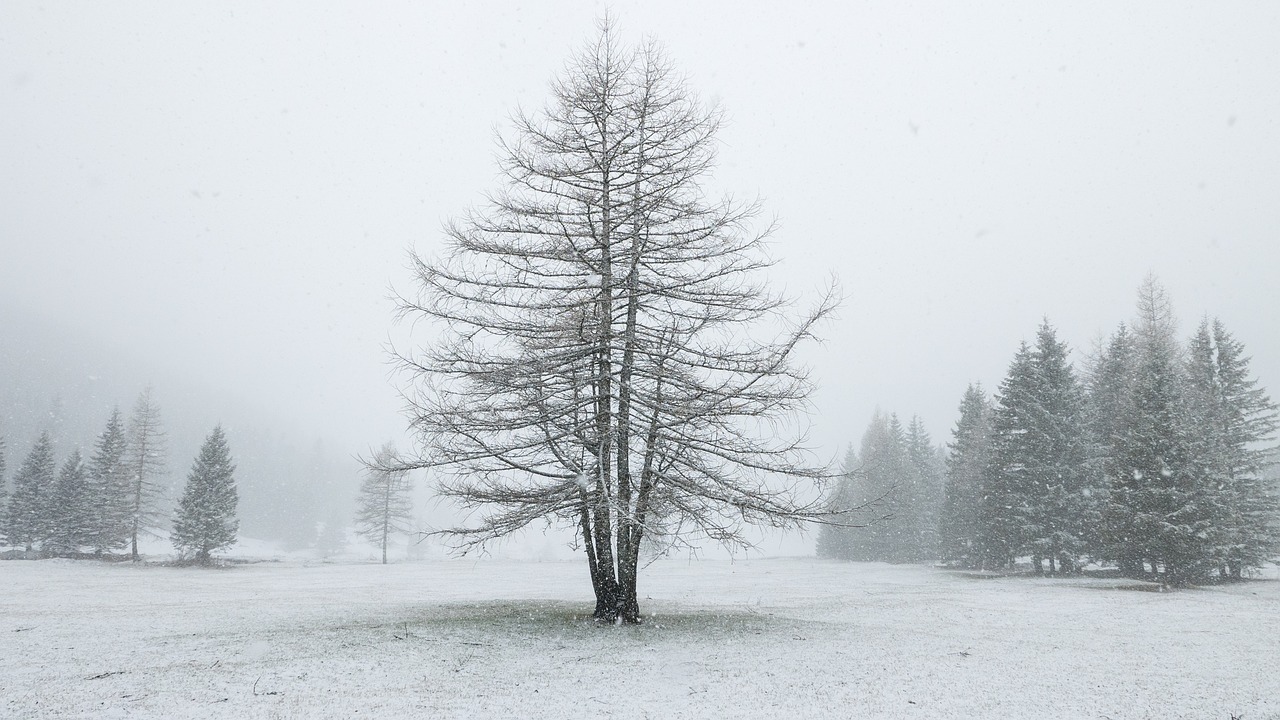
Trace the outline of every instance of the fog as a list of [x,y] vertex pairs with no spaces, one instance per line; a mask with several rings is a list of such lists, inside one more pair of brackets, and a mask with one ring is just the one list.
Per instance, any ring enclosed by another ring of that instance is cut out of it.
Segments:
[[[516,108],[541,108],[550,79],[593,31],[604,4],[382,3],[375,8],[314,4],[44,4],[10,1],[0,6],[0,351],[6,407],[0,417],[11,469],[58,396],[78,424],[67,435],[86,446],[115,402],[125,409],[149,382],[173,431],[171,467],[184,473],[202,435],[217,422],[307,455],[318,447],[354,479],[353,457],[388,440],[410,443],[385,347],[430,342],[431,329],[395,325],[391,292],[413,292],[407,253],[435,254],[441,247],[443,222],[478,204],[496,187],[495,138]],[[875,407],[923,418],[936,443],[946,440],[967,383],[997,386],[1014,351],[1046,316],[1082,359],[1095,339],[1132,315],[1136,287],[1149,272],[1164,282],[1187,334],[1203,314],[1220,317],[1246,345],[1263,386],[1280,383],[1280,338],[1274,322],[1280,219],[1280,6],[1149,3],[997,8],[987,4],[824,3],[795,7],[733,3],[615,2],[606,6],[628,40],[653,35],[704,96],[719,102],[729,115],[713,190],[759,198],[780,223],[771,248],[779,261],[772,282],[808,299],[835,273],[846,295],[838,318],[821,329],[826,342],[803,351],[819,384],[810,421],[817,455],[837,459],[860,435]]]

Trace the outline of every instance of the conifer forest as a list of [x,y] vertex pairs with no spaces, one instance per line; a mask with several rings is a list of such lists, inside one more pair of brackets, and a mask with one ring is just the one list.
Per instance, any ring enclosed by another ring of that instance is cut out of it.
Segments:
[[966,388],[959,405],[959,416],[946,446],[934,445],[916,416],[905,429],[897,416],[876,411],[856,453],[849,449],[831,507],[872,507],[877,517],[870,522],[823,525],[817,553],[834,559],[937,563],[958,568],[1007,572],[1025,558],[1036,574],[1074,574],[1091,565],[1113,567],[1125,576],[1153,578],[1173,586],[1240,578],[1271,563],[1280,547],[1280,501],[1272,468],[1278,410],[1250,370],[1244,346],[1218,319],[1203,318],[1191,338],[1177,338],[1172,303],[1158,280],[1149,276],[1138,292],[1137,314],[1131,325],[1121,323],[1077,370],[1068,347],[1047,319],[1036,330],[1034,344],[1023,342],[1016,350],[1003,379],[991,396],[977,383]]

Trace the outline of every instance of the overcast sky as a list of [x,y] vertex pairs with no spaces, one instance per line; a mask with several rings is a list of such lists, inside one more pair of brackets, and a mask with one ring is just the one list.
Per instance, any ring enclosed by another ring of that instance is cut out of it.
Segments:
[[[998,384],[1016,347],[1046,315],[1078,350],[1132,315],[1136,288],[1149,271],[1165,282],[1188,334],[1202,313],[1218,314],[1247,346],[1263,383],[1280,393],[1280,338],[1274,316],[1280,272],[1280,3],[902,3],[610,2],[625,39],[658,38],[701,95],[720,102],[729,117],[714,188],[762,200],[779,219],[776,284],[810,297],[834,270],[847,298],[823,345],[805,351],[819,381],[813,440],[831,457],[858,439],[874,407],[922,416],[938,442],[946,439],[967,383]],[[382,346],[393,331],[389,288],[411,291],[406,253],[438,250],[442,224],[496,187],[495,137],[516,107],[539,108],[568,56],[591,36],[605,5],[586,2],[486,3],[44,3],[0,2],[0,303],[15,312],[106,343],[140,362],[236,397],[274,422],[329,436],[357,451],[404,431]]]

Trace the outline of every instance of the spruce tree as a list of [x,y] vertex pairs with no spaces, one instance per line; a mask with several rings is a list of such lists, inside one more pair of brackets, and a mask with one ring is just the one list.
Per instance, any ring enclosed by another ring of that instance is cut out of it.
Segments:
[[943,495],[945,467],[938,450],[933,444],[920,418],[914,415],[906,431],[905,446],[908,460],[914,472],[910,475],[916,482],[910,493],[912,529],[914,536],[914,550],[910,553],[914,562],[930,562],[937,559],[939,547],[938,528]]
[[959,418],[954,429],[946,461],[946,483],[939,525],[940,559],[945,563],[964,568],[977,568],[982,564],[978,550],[978,529],[984,473],[990,463],[991,439],[991,406],[980,385],[970,385],[962,398]]
[[128,504],[129,508],[128,526],[132,561],[139,561],[138,538],[139,532],[149,532],[158,528],[160,516],[157,506],[162,490],[159,480],[165,470],[165,434],[160,423],[159,409],[151,399],[151,388],[147,387],[138,397],[130,419],[125,457],[129,480]]
[[50,515],[53,508],[50,500],[55,480],[55,463],[52,442],[49,432],[45,430],[38,438],[14,477],[14,488],[8,504],[6,537],[9,545],[25,547],[26,552],[31,553],[35,546],[42,543],[47,539],[53,524]]
[[[936,503],[936,493],[930,492],[908,451],[908,436],[895,414],[886,415],[877,410],[863,436],[856,466],[846,472],[843,488],[837,491],[836,500],[844,507],[855,507],[870,512],[875,519],[858,527],[831,527],[822,547],[823,553],[849,560],[899,562],[919,562],[933,559],[932,532],[928,527],[931,504]],[[927,445],[927,435],[921,435]]]
[[1154,278],[1148,277],[1140,289],[1136,333],[1137,359],[1130,396],[1117,421],[1118,434],[1113,452],[1106,465],[1109,487],[1104,516],[1106,534],[1112,545],[1108,554],[1116,560],[1123,573],[1141,574],[1144,562],[1167,582],[1179,585],[1205,578],[1214,566],[1213,555],[1217,488],[1206,479],[1194,438],[1196,422],[1188,415],[1183,349],[1176,339],[1176,326],[1167,294]]
[[1088,423],[1095,440],[1100,443],[1105,454],[1109,454],[1119,435],[1118,424],[1130,399],[1136,371],[1137,353],[1136,339],[1125,324],[1121,323],[1109,339],[1106,345],[1093,360],[1087,373],[1088,411]]
[[1185,445],[1184,468],[1192,476],[1201,492],[1202,505],[1208,510],[1206,529],[1202,531],[1205,552],[1216,556],[1219,568],[1225,568],[1227,548],[1230,543],[1227,527],[1231,513],[1229,462],[1224,444],[1224,408],[1220,400],[1221,395],[1213,339],[1208,318],[1202,320],[1195,333],[1185,345],[1180,417]]
[[[1135,337],[1123,322],[1093,359],[1088,373],[1087,396],[1088,425],[1092,442],[1089,462],[1091,473],[1098,485],[1090,508],[1089,525],[1097,530],[1090,536],[1089,554],[1095,558],[1118,561],[1111,551],[1120,546],[1119,538],[1107,535],[1112,528],[1104,521],[1103,511],[1107,505],[1109,471],[1123,446],[1124,422],[1131,401],[1137,362],[1137,347]],[[1127,574],[1135,574],[1139,568],[1122,568]]]
[[95,514],[92,502],[93,498],[87,469],[78,448],[71,453],[63,464],[51,493],[51,529],[47,546],[54,553],[78,553],[82,547],[92,545]]
[[1186,401],[1194,469],[1203,476],[1201,495],[1213,509],[1213,526],[1209,536],[1215,561],[1222,575],[1240,579],[1245,569],[1259,567],[1274,557],[1279,541],[1276,491],[1264,478],[1271,448],[1267,446],[1277,426],[1277,409],[1250,374],[1243,347],[1217,319],[1211,325],[1206,318],[1188,344]]
[[1036,380],[1026,413],[1029,423],[1028,442],[1029,448],[1027,482],[1023,489],[1027,494],[1022,503],[1027,549],[1032,555],[1039,571],[1041,558],[1049,560],[1049,571],[1073,572],[1088,545],[1087,536],[1093,530],[1087,526],[1093,485],[1088,469],[1089,444],[1084,389],[1068,359],[1069,350],[1065,343],[1058,340],[1054,329],[1046,321],[1039,329],[1033,359]]
[[360,490],[355,525],[357,533],[378,545],[381,550],[381,562],[387,564],[387,551],[392,535],[409,532],[412,519],[411,485],[406,472],[383,469],[393,465],[396,454],[393,446],[389,442],[375,453],[373,467],[365,471]]
[[977,540],[982,568],[987,569],[1009,569],[1026,544],[1028,534],[1025,526],[1027,510],[1022,504],[1030,493],[1027,489],[1030,483],[1026,459],[1034,453],[1028,437],[1031,421],[1027,415],[1036,380],[1033,353],[1024,341],[1015,355],[997,394],[992,413],[991,448],[990,461],[984,471],[980,501]]
[[199,564],[208,564],[213,553],[235,543],[238,529],[237,511],[238,497],[234,477],[234,467],[223,429],[218,425],[206,439],[188,475],[173,527],[172,542],[182,555],[192,555]]
[[841,471],[830,496],[827,501],[828,510],[835,512],[842,513],[835,523],[821,524],[816,543],[816,552],[819,557],[838,559],[852,559],[853,552],[851,544],[852,535],[849,523],[857,519],[848,511],[859,506],[855,476],[858,466],[858,460],[853,448],[849,445],[841,466]]
[[1046,320],[1038,330],[1035,349],[1022,345],[1000,390],[994,414],[991,461],[988,465],[979,522],[979,535],[987,538],[982,544],[990,551],[986,560],[992,567],[1007,567],[1017,556],[1030,555],[1037,572],[1043,572],[1046,559],[1049,572],[1073,572],[1086,550],[1094,484],[1088,464],[1090,446],[1084,389],[1068,360],[1069,348],[1057,338],[1054,329]]
[[1273,465],[1275,432],[1280,422],[1277,406],[1249,373],[1249,358],[1245,356],[1243,344],[1234,338],[1220,321],[1215,320],[1213,330],[1216,349],[1221,402],[1224,409],[1222,430],[1229,474],[1230,510],[1227,528],[1233,543],[1227,554],[1227,566],[1232,577],[1239,578],[1244,568],[1257,568],[1275,557],[1280,548],[1280,500],[1277,496],[1277,489],[1265,476],[1267,469]]
[[93,512],[93,522],[88,543],[97,555],[121,548],[127,543],[131,517],[130,490],[130,477],[125,458],[127,447],[126,437],[119,410],[114,408],[106,426],[96,441],[94,452],[89,461],[88,473]]

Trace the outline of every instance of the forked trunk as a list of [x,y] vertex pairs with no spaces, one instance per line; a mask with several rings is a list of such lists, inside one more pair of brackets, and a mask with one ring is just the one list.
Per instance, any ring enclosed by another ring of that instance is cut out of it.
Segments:
[[[613,555],[610,543],[612,539],[607,532],[602,532],[600,520],[599,505],[590,510],[584,501],[580,516],[580,522],[596,604],[593,616],[597,621],[613,623],[618,618],[618,607],[619,587],[613,564]],[[604,512],[608,512],[607,505]]]

